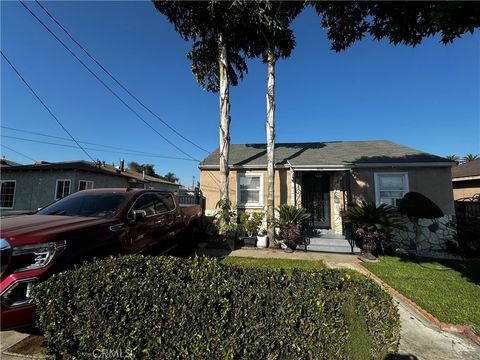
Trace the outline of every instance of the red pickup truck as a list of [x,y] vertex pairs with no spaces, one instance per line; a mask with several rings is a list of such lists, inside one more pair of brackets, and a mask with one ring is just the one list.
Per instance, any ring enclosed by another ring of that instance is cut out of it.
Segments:
[[61,271],[85,260],[110,254],[134,254],[143,252],[153,247],[160,252],[166,252],[175,247],[192,244],[194,240],[194,231],[203,212],[199,205],[184,207],[180,206],[175,195],[171,193],[152,190],[126,188],[128,189],[100,189],[80,191],[64,198],[40,210],[33,215],[12,216],[1,219],[0,241],[1,267],[1,280],[0,287],[1,309],[0,326],[2,330],[21,327],[33,324],[35,320],[35,310],[30,293],[33,284],[44,279],[53,273]]

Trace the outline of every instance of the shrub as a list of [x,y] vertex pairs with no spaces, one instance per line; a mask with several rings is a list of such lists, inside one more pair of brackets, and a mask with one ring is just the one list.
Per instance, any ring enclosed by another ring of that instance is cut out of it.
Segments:
[[265,214],[257,212],[255,213],[244,212],[240,214],[240,222],[244,231],[246,232],[249,237],[251,237],[258,234],[263,221],[264,215]]
[[363,200],[360,204],[351,206],[346,210],[341,211],[341,215],[344,222],[353,225],[355,230],[354,234],[361,242],[362,248],[369,251],[374,251],[378,247],[383,248],[388,237],[394,229],[403,229],[403,226],[400,222],[398,213],[394,207],[382,203],[378,206],[374,203],[367,203]]
[[398,207],[398,212],[403,215],[406,215],[412,222],[421,218],[431,219],[438,218],[444,216],[442,210],[431,200],[427,197],[419,193],[415,192],[408,192],[400,201]]
[[247,359],[358,358],[359,352],[351,352],[362,338],[364,358],[383,359],[388,352],[396,351],[399,337],[399,318],[391,297],[369,278],[340,271],[324,270],[316,272],[295,271],[289,276],[282,270],[263,270],[220,264],[210,258],[182,259],[167,257],[126,256],[98,261],[53,276],[34,288],[40,329],[45,333],[46,346],[49,353],[60,358],[91,358],[94,350],[138,358],[159,359],[193,358],[224,359]]

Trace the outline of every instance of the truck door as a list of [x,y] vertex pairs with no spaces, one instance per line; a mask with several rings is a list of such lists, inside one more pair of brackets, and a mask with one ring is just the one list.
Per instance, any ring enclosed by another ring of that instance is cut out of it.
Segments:
[[156,222],[158,220],[156,214],[155,206],[156,198],[154,193],[145,193],[138,197],[130,210],[128,217],[133,218],[131,214],[134,210],[143,210],[146,214],[146,218],[135,222],[129,229],[128,244],[127,248],[128,252],[133,253],[141,251],[154,241],[155,232],[158,225]]
[[181,212],[177,211],[172,195],[173,194],[155,193],[156,199],[157,227],[154,240],[162,244],[166,248],[175,245],[175,235],[183,228]]

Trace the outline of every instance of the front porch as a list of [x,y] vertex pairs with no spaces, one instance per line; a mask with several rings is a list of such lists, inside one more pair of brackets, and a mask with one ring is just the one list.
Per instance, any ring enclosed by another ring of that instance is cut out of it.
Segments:
[[347,253],[360,252],[360,249],[356,248],[351,240],[347,239],[348,230],[341,218],[340,212],[346,208],[350,202],[350,175],[349,170],[301,169],[292,169],[292,197],[294,206],[305,208],[311,215],[307,225],[306,236],[310,238],[310,245],[308,245],[308,251]]

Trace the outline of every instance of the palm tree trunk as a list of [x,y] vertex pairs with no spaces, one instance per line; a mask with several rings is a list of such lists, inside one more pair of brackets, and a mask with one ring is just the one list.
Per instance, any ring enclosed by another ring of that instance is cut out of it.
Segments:
[[229,84],[227,68],[227,48],[222,34],[220,33],[218,37],[219,65],[220,87],[220,139],[219,143],[220,155],[219,163],[220,169],[220,199],[227,199],[229,196],[228,192],[229,186],[229,169],[228,164],[230,144],[230,117],[229,112],[230,108],[229,99]]
[[275,228],[273,223],[274,217],[274,190],[275,172],[274,165],[275,157],[274,159],[275,137],[275,100],[274,96],[275,76],[275,60],[274,53],[270,47],[268,51],[267,70],[268,74],[267,83],[267,94],[266,98],[267,108],[266,131],[267,137],[267,175],[268,179],[267,202],[267,234],[270,241],[270,247],[274,247]]

